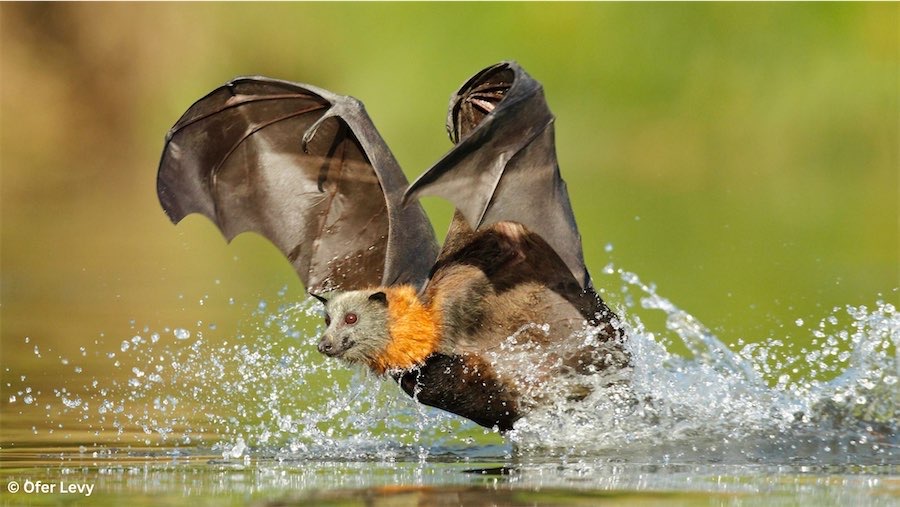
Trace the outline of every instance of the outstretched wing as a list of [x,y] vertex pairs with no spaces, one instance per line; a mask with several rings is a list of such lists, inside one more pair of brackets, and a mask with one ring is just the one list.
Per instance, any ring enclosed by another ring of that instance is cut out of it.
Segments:
[[[422,195],[438,195],[451,201],[471,228],[477,231],[503,221],[517,222],[541,236],[561,258],[583,290],[591,285],[584,263],[581,242],[564,182],[560,177],[555,150],[553,116],[545,101],[541,85],[514,62],[503,62],[481,71],[464,84],[451,100],[447,126],[455,147],[411,185],[405,196],[406,201]],[[466,240],[456,236],[467,236],[472,232],[455,218],[441,258],[451,249],[465,244]]]
[[456,146],[412,185],[405,195],[406,201],[422,195],[439,195],[453,202],[457,210],[422,299],[441,308],[443,341],[440,354],[432,355],[420,369],[398,377],[402,388],[424,403],[464,416],[485,426],[507,430],[531,407],[555,398],[576,400],[587,395],[595,384],[584,375],[630,364],[621,333],[615,328],[615,316],[594,291],[583,261],[581,241],[555,154],[553,120],[539,84],[514,63],[506,61],[477,73],[452,97],[447,127]]
[[191,106],[168,133],[158,172],[157,192],[161,205],[175,224],[190,213],[202,213],[214,222],[228,240],[245,231],[257,232],[274,243],[289,260],[310,292],[341,288],[345,290],[401,283],[422,284],[438,252],[433,230],[420,205],[399,206],[408,181],[359,101],[310,86],[260,77],[238,78],[218,88]]

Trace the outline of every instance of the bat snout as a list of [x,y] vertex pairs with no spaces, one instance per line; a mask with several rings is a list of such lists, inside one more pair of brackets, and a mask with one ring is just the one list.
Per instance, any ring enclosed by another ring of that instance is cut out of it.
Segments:
[[328,335],[324,335],[320,340],[317,348],[320,353],[329,357],[339,357],[356,344],[347,337],[338,338]]

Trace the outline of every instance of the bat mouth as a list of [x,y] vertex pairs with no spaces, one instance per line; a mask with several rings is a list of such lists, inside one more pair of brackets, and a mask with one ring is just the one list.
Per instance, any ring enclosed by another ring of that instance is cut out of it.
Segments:
[[356,345],[356,342],[344,336],[339,342],[337,340],[333,340],[326,336],[321,339],[317,347],[319,352],[329,357],[340,358]]

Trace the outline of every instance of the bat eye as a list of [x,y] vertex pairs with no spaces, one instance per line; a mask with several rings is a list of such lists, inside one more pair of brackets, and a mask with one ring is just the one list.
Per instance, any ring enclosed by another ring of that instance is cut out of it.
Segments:
[[326,314],[324,318],[326,326],[330,326],[331,322],[331,318],[330,315]]
[[352,325],[356,323],[358,319],[358,316],[354,313],[347,313],[344,317],[344,322],[349,325]]

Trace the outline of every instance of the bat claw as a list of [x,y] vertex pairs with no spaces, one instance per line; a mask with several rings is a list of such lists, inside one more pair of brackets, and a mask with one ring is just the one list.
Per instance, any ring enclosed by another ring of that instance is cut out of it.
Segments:
[[333,116],[330,109],[312,125],[307,129],[302,138],[301,143],[301,150],[305,153],[310,155],[309,144],[318,131],[319,128],[325,120]]
[[347,119],[353,119],[365,116],[365,112],[364,107],[360,101],[352,97],[346,96],[341,96],[338,100],[334,100],[332,104],[326,112],[307,129],[302,138],[301,147],[305,153],[309,154],[309,145],[317,133],[320,127],[328,120],[335,118],[347,125]]

